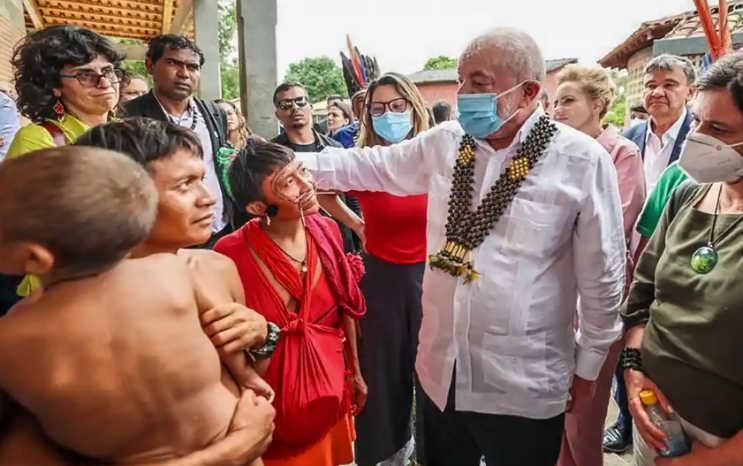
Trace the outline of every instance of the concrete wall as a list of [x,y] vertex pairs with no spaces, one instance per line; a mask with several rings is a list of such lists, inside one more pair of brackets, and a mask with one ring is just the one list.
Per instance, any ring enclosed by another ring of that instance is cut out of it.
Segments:
[[272,99],[273,93],[278,84],[277,74],[277,53],[276,28],[278,16],[277,0],[237,0],[238,30],[240,48],[239,53],[241,66],[241,107],[246,117],[248,125],[255,133],[269,139],[278,134],[278,123],[274,113],[274,107]]
[[23,13],[23,6],[21,0],[0,0],[0,80],[12,81],[12,70],[10,62],[15,44],[25,35],[25,27]]

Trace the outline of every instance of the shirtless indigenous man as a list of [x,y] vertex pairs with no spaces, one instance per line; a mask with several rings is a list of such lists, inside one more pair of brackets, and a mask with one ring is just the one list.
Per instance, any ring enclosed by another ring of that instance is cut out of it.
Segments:
[[197,451],[226,436],[238,401],[238,388],[221,368],[218,353],[205,334],[198,317],[198,290],[192,273],[182,259],[164,253],[140,259],[123,260],[132,249],[147,238],[157,211],[157,194],[147,173],[130,159],[116,153],[90,148],[66,147],[41,151],[0,165],[0,196],[9,201],[0,206],[0,271],[36,274],[42,281],[45,292],[21,303],[6,317],[0,320],[0,387],[38,420],[47,436],[60,445],[81,455],[111,463],[136,463],[163,461]]

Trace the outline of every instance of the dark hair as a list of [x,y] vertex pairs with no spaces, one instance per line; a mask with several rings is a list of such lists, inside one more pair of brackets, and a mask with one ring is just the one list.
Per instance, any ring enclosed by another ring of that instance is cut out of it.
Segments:
[[354,119],[353,114],[351,107],[347,104],[343,102],[334,102],[327,108],[329,109],[334,107],[339,109],[343,114],[345,118],[349,120],[349,122],[353,122]]
[[672,71],[676,68],[680,68],[685,75],[687,80],[687,85],[693,84],[696,78],[696,70],[694,64],[687,58],[675,55],[667,54],[662,54],[652,59],[644,68],[644,74],[648,74],[657,71]]
[[113,122],[93,127],[76,140],[74,146],[88,146],[101,148],[123,153],[143,167],[150,170],[151,163],[173,155],[178,149],[186,149],[191,151],[195,157],[203,158],[203,150],[198,138],[193,132],[188,129],[167,121],[161,121],[144,118],[132,118],[117,122]]
[[702,92],[715,89],[727,89],[731,94],[739,111],[743,114],[743,52],[735,52],[721,58],[710,65],[705,73],[700,76],[696,83],[696,88],[697,92]]
[[279,85],[275,90],[273,96],[273,102],[275,107],[278,102],[278,95],[291,89],[296,87],[300,88],[306,92],[306,88],[301,84],[297,82],[286,82]]
[[342,96],[337,94],[332,94],[327,97],[326,102],[329,102],[335,100],[343,100]]
[[58,99],[54,94],[54,89],[61,87],[60,72],[65,65],[81,66],[91,62],[98,56],[102,56],[112,63],[117,69],[125,56],[109,39],[92,31],[74,26],[49,26],[24,37],[15,48],[11,62],[14,69],[14,76],[18,99],[17,104],[20,111],[24,116],[37,123],[56,118],[53,108]]
[[630,112],[634,112],[647,113],[647,112],[642,102],[637,102],[633,104],[632,104],[630,108]]
[[198,56],[200,66],[203,66],[205,62],[205,56],[198,46],[184,36],[173,34],[164,34],[153,38],[149,40],[146,56],[154,65],[164,54],[166,49],[177,50],[187,50],[192,52]]
[[20,157],[6,160],[0,166],[0,194],[4,200],[0,207],[0,216],[3,220],[0,229],[3,241],[8,243],[23,242],[38,244],[48,249],[54,256],[54,269],[62,275],[84,272],[100,272],[122,260],[130,250],[147,238],[157,216],[157,193],[150,177],[144,169],[122,154],[96,148],[65,146],[36,151]]
[[451,118],[453,108],[448,102],[444,101],[439,101],[434,104],[432,108],[433,117],[436,125],[448,120]]
[[289,149],[278,144],[268,142],[262,143],[250,142],[245,149],[239,151],[236,157],[230,166],[228,172],[228,179],[232,196],[236,203],[243,208],[247,207],[252,202],[265,200],[262,187],[264,180],[278,169],[287,165],[294,160],[295,154]]

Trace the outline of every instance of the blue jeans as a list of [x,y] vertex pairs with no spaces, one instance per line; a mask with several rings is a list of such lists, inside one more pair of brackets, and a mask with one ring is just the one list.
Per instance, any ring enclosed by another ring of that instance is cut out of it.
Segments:
[[614,399],[618,406],[619,412],[617,423],[626,435],[632,432],[632,418],[628,406],[628,400],[626,387],[623,375],[623,370],[618,364],[615,374],[615,382]]

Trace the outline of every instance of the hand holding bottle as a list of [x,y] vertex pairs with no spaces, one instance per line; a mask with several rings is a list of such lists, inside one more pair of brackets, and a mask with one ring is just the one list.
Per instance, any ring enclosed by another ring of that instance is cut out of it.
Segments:
[[644,390],[650,390],[654,391],[661,406],[667,413],[673,413],[673,410],[666,398],[654,383],[650,380],[640,371],[628,369],[624,371],[625,384],[627,388],[627,392],[630,412],[636,425],[637,431],[648,446],[658,451],[665,450],[668,437],[650,418],[639,396],[640,392]]

